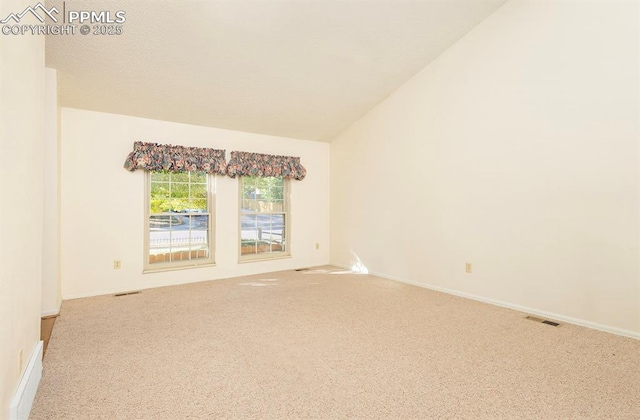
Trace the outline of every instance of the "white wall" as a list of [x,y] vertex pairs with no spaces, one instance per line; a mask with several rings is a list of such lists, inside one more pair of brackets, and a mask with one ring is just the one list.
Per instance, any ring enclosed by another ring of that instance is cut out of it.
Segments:
[[[0,418],[8,419],[10,402],[40,337],[41,281],[42,271],[41,260],[43,207],[43,185],[44,105],[44,38],[39,36],[4,36],[0,37],[1,76],[0,99],[0,176],[1,180],[0,237]],[[0,4],[0,15],[4,17],[13,12],[19,12],[29,5],[28,1],[3,0]]]
[[[65,108],[62,108],[61,187],[61,244],[62,292],[65,299],[70,298],[223,278],[326,264],[329,259],[329,144],[276,137]],[[292,258],[261,262],[238,264],[238,179],[216,176],[216,223],[215,234],[216,266],[185,270],[143,274],[144,171],[128,172],[123,167],[124,160],[132,149],[134,141],[144,141],[226,149],[228,160],[232,150],[299,156],[309,173],[303,181],[291,181],[291,242]],[[122,260],[122,270],[113,270],[113,260]],[[315,242],[320,243],[320,250],[315,249]]]
[[42,270],[42,305],[41,312],[43,316],[58,314],[62,300],[59,270],[59,188],[58,175],[58,119],[59,115],[57,97],[57,71],[48,67],[45,71],[45,131],[44,158],[44,187],[43,208],[45,209],[43,223]]
[[[331,262],[350,266],[358,256],[371,272],[513,307],[522,308],[640,338],[640,281],[638,265],[638,5],[636,1],[524,1],[512,0],[337,138],[331,146]],[[473,274],[465,274],[465,262],[473,262]]]

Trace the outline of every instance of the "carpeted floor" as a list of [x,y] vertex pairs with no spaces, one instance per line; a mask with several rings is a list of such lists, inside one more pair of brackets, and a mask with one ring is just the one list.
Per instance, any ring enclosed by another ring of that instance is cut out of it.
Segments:
[[640,419],[640,341],[566,324],[555,327],[524,319],[525,314],[392,281],[325,267],[301,272],[291,271],[148,290],[139,294],[120,297],[107,296],[65,301],[48,347],[43,376],[31,419],[347,419]]

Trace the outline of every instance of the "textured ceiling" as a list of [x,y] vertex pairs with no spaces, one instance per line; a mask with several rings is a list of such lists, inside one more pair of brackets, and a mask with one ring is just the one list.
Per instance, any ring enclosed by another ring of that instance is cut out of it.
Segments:
[[[367,0],[157,1],[124,1],[88,0],[65,2],[68,9],[126,11],[123,35],[101,35],[48,36],[46,40],[46,65],[59,71],[59,102],[63,106],[310,140],[329,141],[388,95],[503,4],[506,0]],[[62,10],[62,1],[48,1],[47,6],[57,5]]]

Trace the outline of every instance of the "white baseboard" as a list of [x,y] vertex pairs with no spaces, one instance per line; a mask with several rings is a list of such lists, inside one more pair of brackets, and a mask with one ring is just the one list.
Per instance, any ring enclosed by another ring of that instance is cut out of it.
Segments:
[[538,316],[581,326],[623,336],[640,340],[640,332],[622,329],[576,318],[566,316],[559,314],[510,303],[487,298],[450,289],[434,286],[419,282],[372,272],[371,275],[420,287],[482,302]]
[[42,375],[43,342],[39,340],[30,358],[15,395],[11,402],[9,420],[28,420],[29,415],[31,410]]
[[[610,333],[635,339],[640,340],[640,332],[633,331],[596,323],[555,313],[540,310],[506,302],[500,301],[436,286],[416,281],[410,280],[375,272],[369,272],[370,275],[404,283],[432,290],[449,294],[474,300],[538,316],[564,322]],[[350,267],[339,264],[331,264],[341,268],[350,269]]]

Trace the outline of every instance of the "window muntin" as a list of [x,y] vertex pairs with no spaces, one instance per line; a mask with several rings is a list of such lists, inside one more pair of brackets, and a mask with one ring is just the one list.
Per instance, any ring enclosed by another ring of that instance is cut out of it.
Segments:
[[288,181],[281,177],[252,177],[242,176],[240,180],[240,260],[276,258],[290,255],[288,240]]
[[147,172],[148,188],[146,210],[146,234],[145,269],[156,269],[193,266],[213,263],[212,230],[212,201],[210,176],[204,173],[188,172],[183,173],[171,172]]

